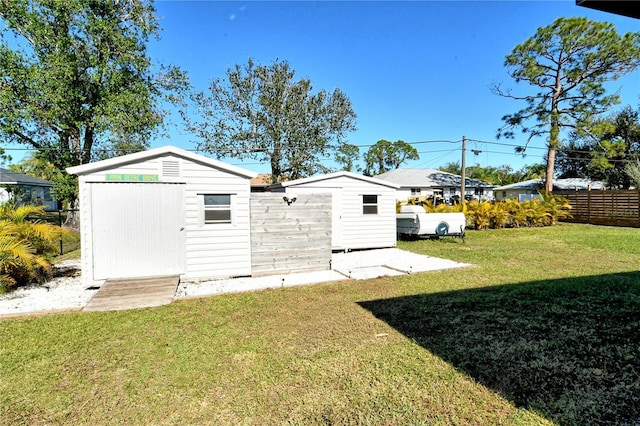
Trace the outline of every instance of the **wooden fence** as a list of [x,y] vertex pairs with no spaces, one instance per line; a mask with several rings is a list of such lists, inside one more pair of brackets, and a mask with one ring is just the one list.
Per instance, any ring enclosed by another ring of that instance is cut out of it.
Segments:
[[640,227],[640,211],[639,192],[635,190],[617,190],[615,191],[554,191],[553,195],[560,195],[567,198],[572,207],[571,212],[573,217],[564,221],[568,222],[583,223],[605,225],[635,227]]
[[[307,194],[295,195],[280,193],[251,193],[251,219],[252,275],[260,275],[330,269],[332,252],[331,248],[332,234],[331,194]],[[282,198],[288,198],[288,202]]]

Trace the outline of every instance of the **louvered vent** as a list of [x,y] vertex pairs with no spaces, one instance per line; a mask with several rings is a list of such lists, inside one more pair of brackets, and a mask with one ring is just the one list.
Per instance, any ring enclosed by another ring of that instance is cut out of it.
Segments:
[[162,175],[165,177],[180,177],[179,163],[178,161],[162,161]]

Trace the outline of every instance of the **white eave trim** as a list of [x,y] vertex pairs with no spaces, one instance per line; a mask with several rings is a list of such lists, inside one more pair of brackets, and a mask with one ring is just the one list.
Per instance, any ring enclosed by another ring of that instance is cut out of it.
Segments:
[[67,168],[66,171],[70,174],[83,175],[89,173],[111,168],[152,158],[168,154],[172,154],[178,156],[238,175],[251,179],[255,177],[259,174],[254,172],[213,159],[178,148],[174,146],[165,146],[158,148],[139,152],[95,162]]
[[282,182],[271,186],[274,187],[280,186],[285,187],[295,186],[299,185],[342,177],[348,177],[374,184],[388,187],[398,189],[402,186],[398,184],[383,180],[365,176],[350,172],[344,171],[339,171],[332,173],[323,175],[319,175],[290,181]]

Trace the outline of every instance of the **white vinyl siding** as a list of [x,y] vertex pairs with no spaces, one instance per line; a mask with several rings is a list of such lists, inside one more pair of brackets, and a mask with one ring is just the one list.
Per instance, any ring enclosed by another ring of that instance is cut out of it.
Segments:
[[[181,206],[169,205],[160,197],[156,206],[160,209],[172,209],[179,208],[183,213],[184,238],[185,242],[183,247],[184,267],[183,279],[204,279],[251,275],[251,257],[249,211],[250,178],[181,156],[170,154],[151,158],[85,174],[80,176],[80,202],[84,205],[81,217],[81,227],[86,229],[82,232],[83,274],[89,285],[98,281],[93,275],[91,262],[94,246],[91,233],[91,198],[92,186],[96,183],[111,184],[105,181],[106,174],[149,175],[157,175],[160,183],[180,183],[185,187]],[[204,225],[203,194],[231,194],[231,222],[217,223]],[[153,185],[158,183],[145,183],[141,185]]]
[[[187,181],[186,212],[187,244],[186,242],[187,261],[186,270],[187,278],[194,279],[251,275],[251,257],[249,207],[249,198],[250,192],[249,179],[193,162],[184,162],[182,166],[183,178]],[[231,222],[210,224],[204,225],[204,215],[202,214],[203,194],[231,194]]]

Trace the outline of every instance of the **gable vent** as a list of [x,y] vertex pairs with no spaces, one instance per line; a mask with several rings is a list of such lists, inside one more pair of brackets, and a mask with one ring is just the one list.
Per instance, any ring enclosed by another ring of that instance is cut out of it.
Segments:
[[162,161],[162,175],[165,177],[180,177],[179,163],[178,161]]

